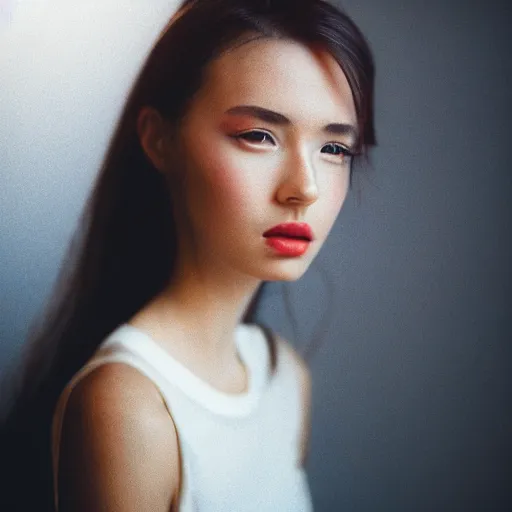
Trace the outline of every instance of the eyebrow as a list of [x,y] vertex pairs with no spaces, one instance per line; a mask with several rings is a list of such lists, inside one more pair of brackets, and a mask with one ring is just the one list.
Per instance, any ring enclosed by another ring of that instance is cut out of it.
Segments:
[[[239,105],[229,109],[224,113],[231,115],[247,115],[261,120],[268,123],[278,125],[289,125],[293,123],[290,120],[282,114],[262,107],[251,105]],[[323,127],[322,131],[328,134],[333,135],[351,136],[354,142],[357,140],[358,134],[357,129],[352,124],[344,123],[331,123]]]

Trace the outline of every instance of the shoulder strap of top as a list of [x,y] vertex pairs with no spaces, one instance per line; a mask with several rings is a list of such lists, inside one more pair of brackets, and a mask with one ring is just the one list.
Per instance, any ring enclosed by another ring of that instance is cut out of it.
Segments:
[[260,322],[256,323],[262,330],[268,343],[270,356],[270,367],[273,374],[277,367],[277,341],[275,335],[271,329],[266,325]]

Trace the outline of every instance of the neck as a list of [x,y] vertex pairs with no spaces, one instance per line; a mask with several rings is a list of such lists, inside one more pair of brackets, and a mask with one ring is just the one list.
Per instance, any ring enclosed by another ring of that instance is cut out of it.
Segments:
[[225,367],[233,363],[237,357],[237,350],[235,345],[234,332],[262,280],[246,275],[234,274],[227,269],[214,269],[211,265],[207,271],[179,263],[171,283],[152,302],[149,307],[153,317],[158,319],[158,329],[160,339],[171,339],[175,349],[189,352],[193,341],[194,358],[200,359],[202,364],[212,367]]

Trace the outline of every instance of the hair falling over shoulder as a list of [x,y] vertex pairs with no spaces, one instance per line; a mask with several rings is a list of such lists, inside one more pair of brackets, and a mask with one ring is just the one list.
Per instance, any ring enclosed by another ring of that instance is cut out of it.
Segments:
[[[374,63],[370,49],[360,30],[344,12],[324,0],[185,0],[157,39],[136,79],[119,120],[56,283],[51,302],[33,325],[24,349],[23,365],[12,378],[14,403],[5,419],[2,453],[13,479],[24,483],[11,486],[19,506],[26,489],[34,487],[28,481],[39,481],[44,488],[37,503],[51,503],[50,425],[55,404],[64,386],[92,355],[105,336],[131,317],[161,291],[172,276],[177,247],[169,182],[151,166],[140,145],[136,125],[137,115],[143,106],[153,106],[178,129],[189,104],[201,86],[205,66],[247,35],[269,38],[285,38],[327,50],[343,69],[352,90],[359,128],[358,154],[362,157],[375,142],[373,116]],[[249,322],[255,318],[263,287],[256,294],[243,320]]]

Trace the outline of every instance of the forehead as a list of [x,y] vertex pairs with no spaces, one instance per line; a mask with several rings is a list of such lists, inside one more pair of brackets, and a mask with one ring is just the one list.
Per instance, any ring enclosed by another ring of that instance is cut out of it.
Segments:
[[222,111],[236,104],[251,104],[261,106],[281,113],[296,123],[312,124],[334,122],[356,123],[355,107],[349,84],[341,68],[332,56],[326,51],[310,48],[290,40],[266,39],[257,39],[225,52],[207,66],[204,83],[197,97],[199,103],[207,103],[210,111]]

